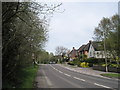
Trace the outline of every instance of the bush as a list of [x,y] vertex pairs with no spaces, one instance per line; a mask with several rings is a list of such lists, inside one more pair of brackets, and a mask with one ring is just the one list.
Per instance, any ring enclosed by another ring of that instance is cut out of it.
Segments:
[[93,67],[93,63],[89,63],[89,67]]
[[80,61],[79,60],[78,58],[74,59],[73,61],[69,61],[68,64],[71,65],[78,65]]
[[100,65],[104,67],[107,65],[105,64]]
[[90,66],[93,66],[93,64],[100,64],[105,62],[105,60],[103,59],[92,58],[88,58],[84,60],[80,60],[80,62],[85,62],[90,63]]
[[89,67],[89,63],[83,62],[81,64],[80,62],[80,67]]
[[68,64],[70,65],[74,65],[73,61],[69,61]]
[[82,62],[80,63],[85,62],[90,64],[87,66],[91,67],[94,66],[92,65],[98,63],[98,59],[94,58],[88,58],[84,60],[79,61]]
[[94,63],[92,64],[98,63],[98,59],[94,58],[88,58],[84,60],[81,60],[81,62]]
[[[108,67],[113,67],[117,68],[120,67],[120,65],[116,64],[108,64]],[[101,64],[101,66],[106,66],[106,64]]]
[[110,64],[109,67],[116,67],[116,68],[120,67],[120,63],[119,65],[117,64]]
[[95,58],[89,58],[85,60],[86,62],[95,64],[96,63],[99,61]]

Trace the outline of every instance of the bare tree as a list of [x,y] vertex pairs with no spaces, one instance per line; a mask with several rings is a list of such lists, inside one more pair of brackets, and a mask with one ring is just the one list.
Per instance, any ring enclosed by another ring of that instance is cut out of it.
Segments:
[[55,54],[58,55],[62,55],[67,53],[68,51],[68,49],[62,46],[57,46],[55,50]]

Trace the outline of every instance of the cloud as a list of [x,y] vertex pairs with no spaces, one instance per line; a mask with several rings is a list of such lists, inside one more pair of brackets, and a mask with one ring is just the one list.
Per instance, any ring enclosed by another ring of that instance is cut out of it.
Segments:
[[92,39],[93,35],[94,28],[97,27],[98,24],[103,17],[109,17],[117,13],[117,3],[63,3],[62,9],[63,7],[65,10],[65,12],[63,13],[58,13],[54,14],[53,18],[51,20],[50,27],[49,38],[50,36],[46,49],[47,50],[51,52],[54,52],[56,47],[59,46],[64,46],[70,49],[72,49],[73,46],[77,48],[81,47],[79,46],[86,43],[90,40]]

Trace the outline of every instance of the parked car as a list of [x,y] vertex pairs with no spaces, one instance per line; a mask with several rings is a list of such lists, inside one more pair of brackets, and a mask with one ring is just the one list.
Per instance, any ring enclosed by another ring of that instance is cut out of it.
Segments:
[[55,61],[51,61],[51,62],[48,63],[50,64],[56,64],[56,62]]

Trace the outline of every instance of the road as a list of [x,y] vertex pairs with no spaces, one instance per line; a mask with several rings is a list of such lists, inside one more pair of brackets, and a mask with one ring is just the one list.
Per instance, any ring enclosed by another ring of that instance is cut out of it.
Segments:
[[92,88],[104,88],[106,90],[106,89],[119,90],[117,89],[118,87],[118,80],[113,79],[105,78],[94,76],[84,74],[72,71],[60,66],[56,64],[47,64],[43,65],[40,65],[39,71],[38,71],[36,79],[38,89],[39,88],[87,88],[85,89],[89,88],[87,89]]

